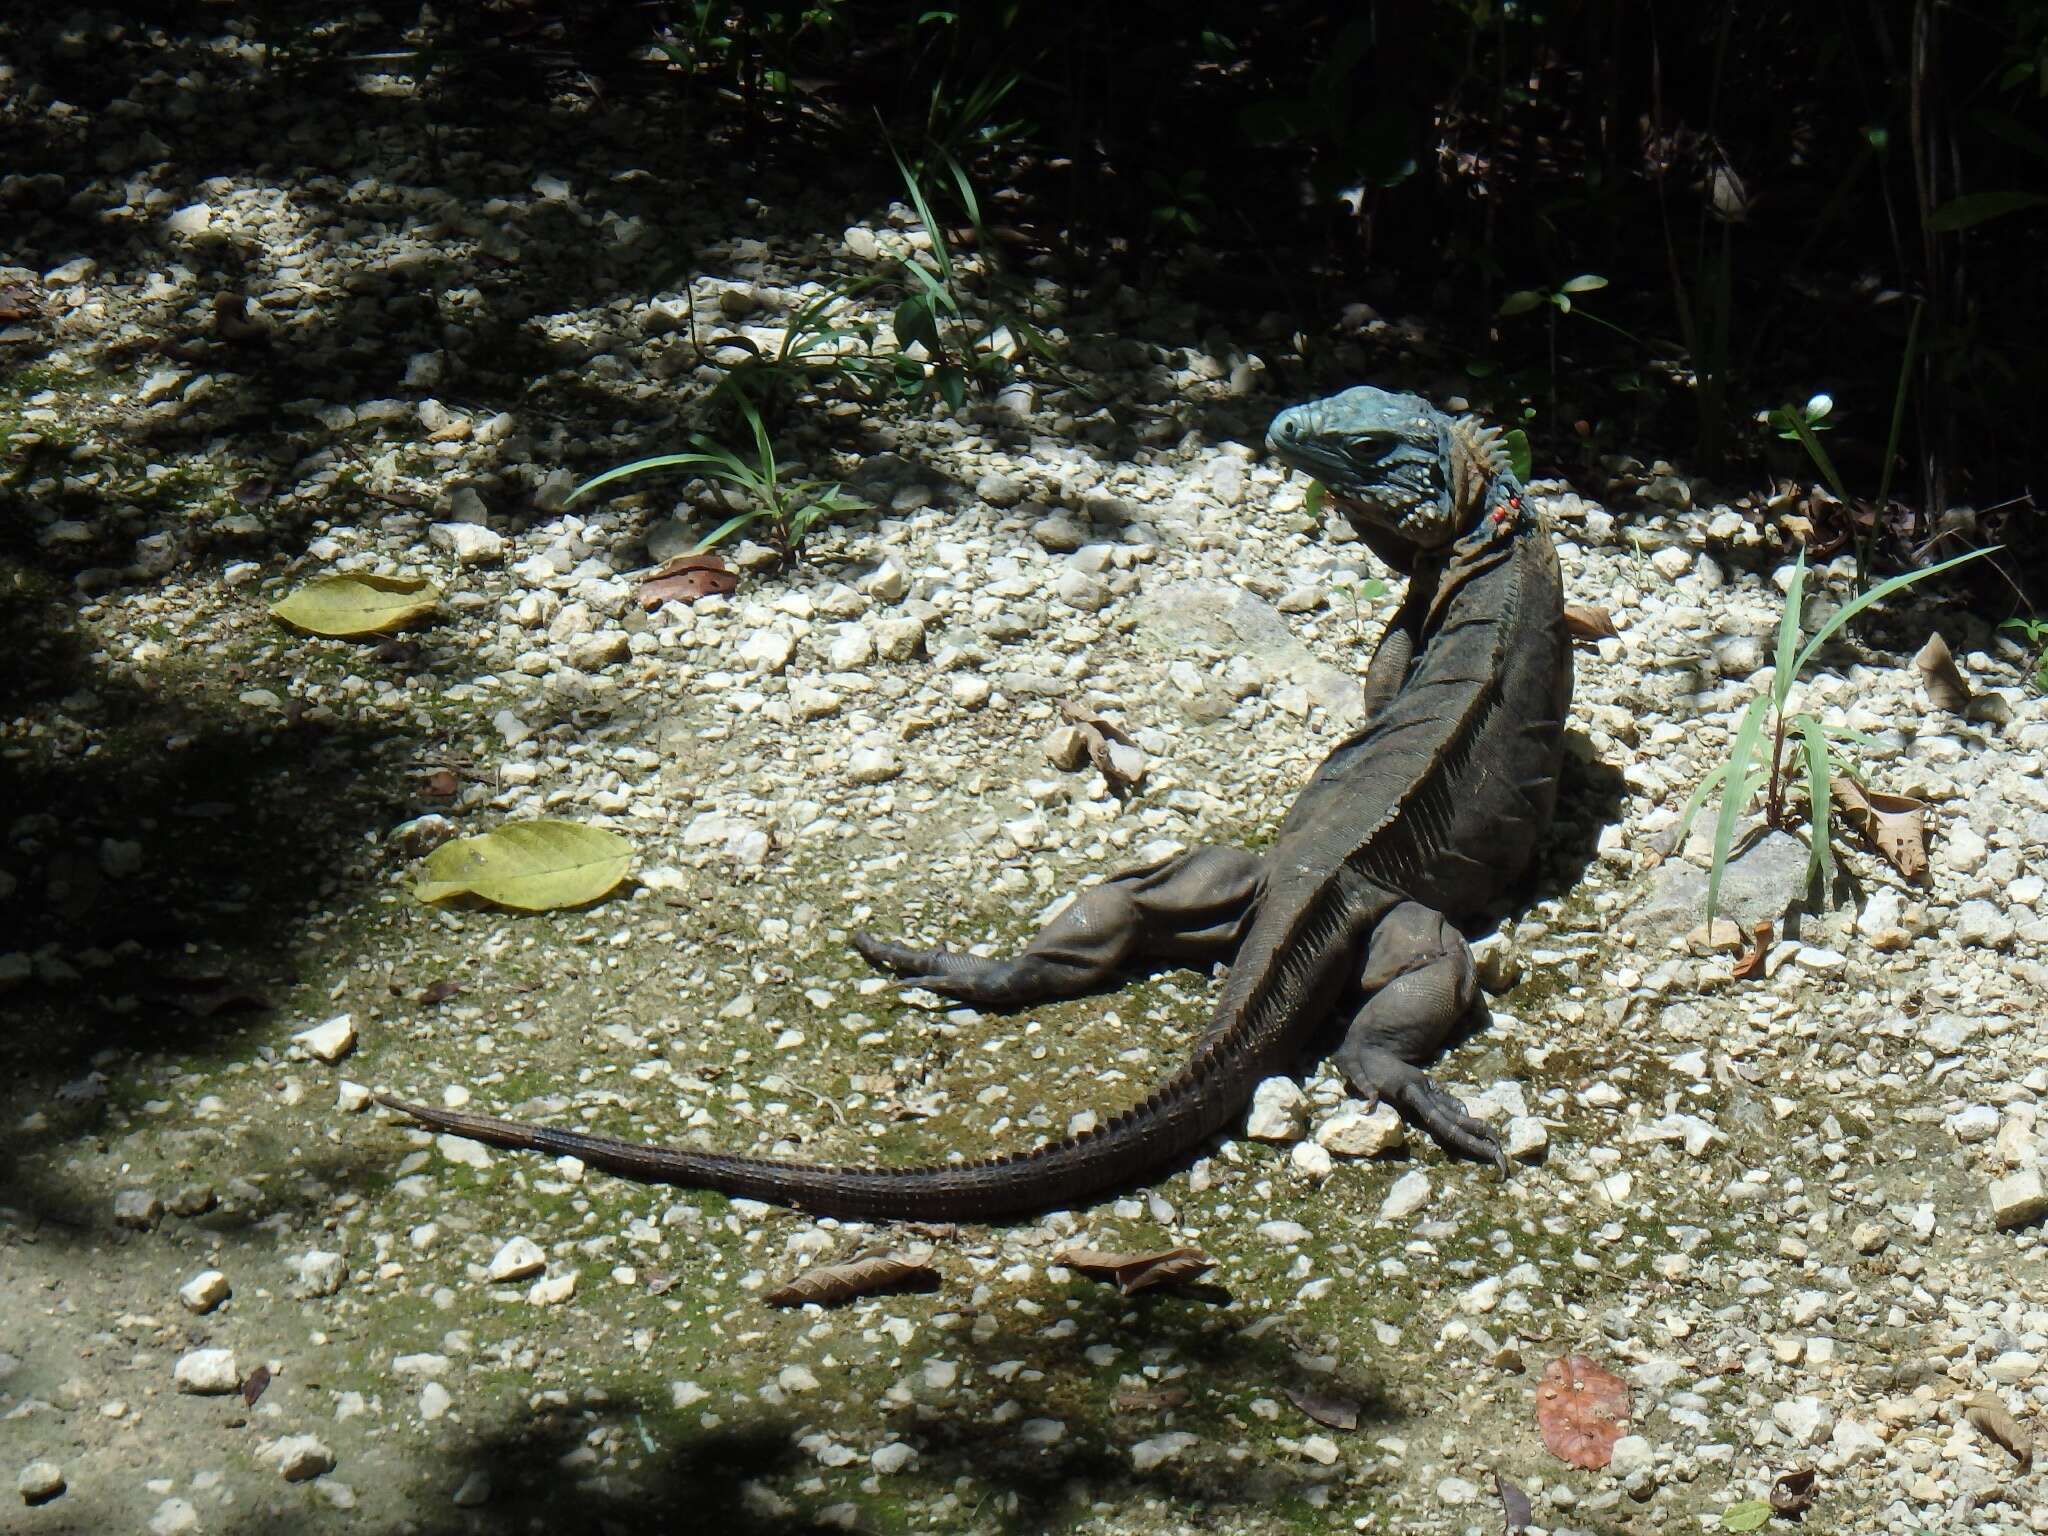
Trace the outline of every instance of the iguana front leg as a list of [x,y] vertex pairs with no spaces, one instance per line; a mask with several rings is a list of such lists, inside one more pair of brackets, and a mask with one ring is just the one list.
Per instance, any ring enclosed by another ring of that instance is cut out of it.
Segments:
[[1507,1162],[1494,1133],[1433,1082],[1418,1064],[1435,1057],[1476,1010],[1482,1007],[1473,959],[1461,933],[1436,911],[1411,901],[1394,907],[1375,928],[1359,983],[1368,996],[1356,1013],[1334,1058],[1355,1088],[1371,1103],[1383,1098],[1448,1151],[1495,1164],[1505,1173]]
[[1405,685],[1419,646],[1421,630],[1430,607],[1436,583],[1429,572],[1412,573],[1404,599],[1380,635],[1363,680],[1362,721],[1369,722]]
[[1204,962],[1232,957],[1255,911],[1265,883],[1261,862],[1255,855],[1231,847],[1200,847],[1160,862],[1121,873],[1081,892],[1014,958],[981,957],[946,948],[919,949],[856,932],[852,943],[870,963],[912,984],[982,1007],[1011,1010],[1041,1001],[1077,996],[1114,987],[1132,966],[1145,961]]

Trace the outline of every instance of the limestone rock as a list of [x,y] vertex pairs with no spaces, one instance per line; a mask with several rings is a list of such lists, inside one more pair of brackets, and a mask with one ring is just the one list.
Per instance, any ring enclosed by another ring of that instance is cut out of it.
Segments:
[[1246,1135],[1253,1139],[1271,1142],[1292,1142],[1303,1136],[1306,1126],[1306,1101],[1298,1084],[1292,1078],[1274,1077],[1262,1081],[1255,1090],[1246,1124]]

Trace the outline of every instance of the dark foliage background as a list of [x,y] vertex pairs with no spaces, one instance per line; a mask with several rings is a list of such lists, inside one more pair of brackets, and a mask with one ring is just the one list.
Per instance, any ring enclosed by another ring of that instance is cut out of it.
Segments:
[[[1298,334],[1302,366],[1319,383],[1345,374],[1344,323],[1362,312],[1425,316],[1424,342],[1467,370],[1474,397],[1503,417],[1524,419],[1554,456],[1669,451],[1714,474],[1767,456],[1812,477],[1803,455],[1757,413],[1822,392],[1833,398],[1831,453],[1845,485],[1866,502],[1888,478],[1897,505],[1822,509],[1821,540],[1871,535],[1896,559],[2003,534],[2032,566],[2031,467],[2045,328],[2043,268],[2034,245],[2048,202],[2048,4],[2024,0],[1961,9],[1932,3],[1706,5],[1607,0],[1507,6],[1480,0],[1397,0],[1357,5],[1043,2],[939,9],[921,4],[488,6],[449,28],[450,69],[599,69],[657,36],[729,150],[786,165],[822,159],[838,177],[892,176],[885,142],[948,150],[1003,193],[999,233],[1041,262],[1193,297],[1244,330]],[[1586,276],[1607,282],[1565,311],[1551,295]],[[1895,408],[1901,414],[1891,475],[1884,464]]]
[[[237,24],[264,46],[273,84],[381,59],[426,79],[428,114],[539,111],[563,92],[620,103],[682,97],[704,158],[730,175],[864,206],[901,190],[895,155],[927,169],[954,160],[985,193],[986,229],[1016,269],[1087,278],[1096,298],[1128,285],[1150,300],[1195,302],[1207,326],[1259,344],[1310,387],[1365,378],[1383,363],[1352,341],[1371,316],[1399,322],[1408,346],[1465,377],[1475,405],[1527,428],[1545,462],[1571,472],[1619,451],[1753,484],[1763,469],[1823,481],[1773,409],[1825,394],[1834,408],[1817,420],[1850,503],[1824,494],[1813,511],[1815,554],[1854,544],[1881,563],[1913,562],[2003,538],[2007,612],[2040,602],[2031,473],[2048,303],[2034,242],[2048,213],[2048,4],[2041,0],[1705,5],[1669,0],[1386,0],[1360,5],[1051,0],[942,7],[882,0],[768,3],[476,0],[414,6],[178,4],[113,8],[136,29]],[[120,94],[137,53],[85,47],[51,85],[86,103]],[[7,117],[5,150],[21,173],[74,168],[31,104]]]

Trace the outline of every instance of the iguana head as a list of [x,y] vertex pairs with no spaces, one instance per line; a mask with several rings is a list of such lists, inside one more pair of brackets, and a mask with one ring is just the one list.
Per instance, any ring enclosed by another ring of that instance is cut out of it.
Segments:
[[1269,427],[1268,446],[1280,459],[1321,481],[1330,500],[1366,532],[1390,537],[1421,552],[1444,548],[1469,531],[1485,509],[1487,485],[1507,464],[1498,433],[1467,418],[1451,418],[1420,397],[1362,386],[1282,411]]

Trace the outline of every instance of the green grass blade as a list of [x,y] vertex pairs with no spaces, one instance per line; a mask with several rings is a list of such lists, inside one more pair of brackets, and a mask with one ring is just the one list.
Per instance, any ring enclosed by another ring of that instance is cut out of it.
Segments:
[[1888,501],[1912,376],[1921,324],[1925,309],[1925,301],[1916,299],[1909,325],[1894,401],[1876,506],[1880,518]]
[[1782,410],[1789,424],[1821,473],[1825,482],[1838,499],[1846,505],[1850,502],[1850,498],[1825,449],[1809,424],[1803,407],[1787,404]]
[[1794,663],[1795,674],[1803,671],[1823,644],[1839,629],[1866,608],[1896,591],[1971,560],[1997,552],[2003,546],[1990,546],[1963,554],[1923,569],[1906,572],[1888,579],[1855,598],[1835,613],[1813,635]]
[[1833,883],[1830,792],[1831,756],[1825,733],[1818,719],[1810,714],[1802,714],[1798,720],[1804,740],[1808,771],[1810,806],[1810,842],[1809,880],[1818,875],[1824,900]]
[[1718,907],[1719,892],[1733,840],[1736,823],[1761,777],[1751,770],[1770,697],[1760,694],[1748,704],[1739,723],[1728,763],[1728,769],[1716,823],[1706,905],[1706,921],[1710,930]]
[[762,508],[751,508],[729,518],[711,531],[692,548],[691,554],[702,554],[713,548],[733,533],[745,527],[764,514]]
[[[970,224],[980,238],[984,228],[978,200],[965,170],[950,152],[941,151],[942,160],[952,177]],[[987,257],[986,242],[983,241],[983,257]]]
[[947,247],[943,230],[933,218],[918,177],[893,147],[891,152],[917,213],[929,236],[932,253],[946,283],[950,285],[954,279],[950,253]]
[[1688,798],[1672,835],[1671,848],[1675,851],[1682,847],[1694,819],[1714,790],[1726,780],[1729,764],[1724,760],[1709,772]]
[[950,290],[937,278],[912,259],[904,259],[901,264],[903,269],[922,283],[933,301],[943,305],[951,312],[957,315],[960,307]]
[[563,504],[566,509],[588,494],[612,482],[660,469],[675,467],[705,467],[716,477],[731,480],[745,478],[743,474],[734,474],[736,465],[731,456],[720,451],[671,454],[631,462],[604,472],[576,487]]
[[[706,456],[723,466],[720,477],[743,486],[756,495],[761,494],[767,484],[754,468],[728,449],[703,434],[693,433],[691,439]],[[756,411],[751,398],[743,392],[737,392],[731,397],[740,408],[747,411]]]

